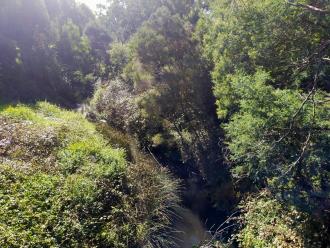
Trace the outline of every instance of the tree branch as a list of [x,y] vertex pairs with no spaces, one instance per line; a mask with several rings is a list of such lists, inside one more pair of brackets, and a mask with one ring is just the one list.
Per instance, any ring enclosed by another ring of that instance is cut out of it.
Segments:
[[303,8],[307,10],[323,14],[329,14],[329,11],[327,10],[321,9],[317,7],[311,5],[298,3],[294,3],[294,2],[289,0],[286,2],[290,5],[297,7]]
[[295,161],[291,164],[286,172],[281,175],[281,177],[283,177],[289,173],[293,168],[294,167],[302,160],[307,148],[308,148],[310,141],[311,136],[311,132],[309,132],[306,140],[303,147],[301,152],[299,156],[296,161]]

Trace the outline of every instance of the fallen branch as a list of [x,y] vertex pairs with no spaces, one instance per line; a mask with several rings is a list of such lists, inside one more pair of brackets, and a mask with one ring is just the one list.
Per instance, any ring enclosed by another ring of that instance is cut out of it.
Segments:
[[147,148],[150,154],[157,164],[161,167],[163,166],[161,164],[154,155],[149,148],[150,147]]

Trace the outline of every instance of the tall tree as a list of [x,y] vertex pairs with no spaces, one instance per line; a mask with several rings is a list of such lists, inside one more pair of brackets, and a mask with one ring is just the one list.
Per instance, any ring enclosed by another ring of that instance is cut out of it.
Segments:
[[[243,192],[253,189],[268,188],[272,193],[271,197],[280,199],[282,203],[308,215],[319,223],[317,227],[306,232],[322,233],[324,242],[328,242],[326,237],[329,202],[330,177],[329,158],[330,140],[329,131],[330,125],[329,84],[329,73],[330,65],[327,60],[330,53],[330,38],[329,34],[330,18],[329,12],[330,6],[327,1],[305,1],[301,2],[291,1],[231,1],[217,0],[212,3],[211,12],[206,12],[198,30],[204,50],[205,56],[209,58],[214,67],[212,74],[219,118],[225,122],[223,126],[229,151],[228,158],[232,166],[232,175],[237,179],[238,185],[244,186]],[[309,245],[314,236],[310,234],[302,239]],[[246,185],[253,186],[248,189]],[[248,224],[253,223],[247,219]]]

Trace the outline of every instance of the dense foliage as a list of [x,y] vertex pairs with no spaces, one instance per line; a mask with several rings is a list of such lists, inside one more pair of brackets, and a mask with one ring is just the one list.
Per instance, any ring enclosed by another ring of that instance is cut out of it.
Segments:
[[[214,92],[217,99],[218,115],[223,122],[227,146],[229,150],[228,157],[232,166],[232,175],[239,181],[238,185],[245,192],[247,184],[253,190],[268,188],[271,193],[265,203],[262,199],[247,203],[246,226],[241,235],[244,247],[289,247],[281,241],[275,241],[279,236],[269,240],[267,236],[257,236],[258,232],[279,232],[281,227],[267,228],[255,217],[258,210],[255,205],[275,204],[279,206],[284,203],[284,216],[294,215],[293,208],[300,212],[301,217],[300,224],[311,218],[326,229],[308,229],[316,235],[318,241],[324,240],[317,245],[308,243],[312,235],[301,236],[299,243],[292,242],[293,247],[322,247],[329,241],[328,237],[319,237],[329,231],[329,170],[330,130],[329,79],[330,65],[327,57],[330,51],[330,38],[328,28],[330,23],[329,4],[325,1],[305,1],[300,3],[277,1],[236,1],[226,1],[218,0],[213,3],[211,13],[206,13],[200,22],[199,33],[204,50],[204,56],[211,60],[214,65],[212,73],[214,84]],[[264,215],[274,215],[274,220],[281,222],[281,213],[265,206]],[[300,229],[299,224],[293,225],[295,232]]]
[[[111,70],[108,81],[99,85],[91,103],[97,117],[106,121],[111,125],[133,135],[138,141],[140,147],[146,151],[155,154],[160,162],[166,164],[175,174],[184,179],[197,181],[203,187],[208,187],[211,193],[206,195],[205,203],[216,207],[226,212],[235,196],[219,198],[215,195],[218,188],[225,187],[230,189],[230,178],[227,170],[222,161],[221,140],[221,131],[217,120],[208,62],[203,58],[201,48],[194,34],[194,29],[202,4],[197,1],[156,1],[144,2],[137,5],[136,1],[119,1],[109,6],[107,14],[100,17],[105,26],[110,25],[115,21],[114,30],[121,33],[113,33],[115,42],[111,44],[109,52]],[[132,18],[137,21],[132,24],[127,24]]]
[[85,6],[72,0],[3,0],[0,11],[0,102],[11,103],[47,100],[68,107],[83,103],[80,109],[92,121],[97,122],[97,129],[80,115],[65,111],[45,103],[32,106],[3,107],[0,116],[0,233],[0,246],[9,246],[130,247],[152,246],[172,248],[168,234],[172,216],[168,212],[178,201],[176,193],[177,183],[167,171],[182,179],[181,197],[185,206],[189,208],[212,228],[213,239],[204,247],[235,246],[242,247],[327,247],[330,242],[330,39],[330,3],[326,0],[105,0],[96,15]]
[[170,224],[170,215],[178,201],[176,194],[177,182],[170,178],[167,172],[156,167],[147,158],[139,157],[135,165],[129,165],[125,157],[125,151],[120,148],[112,148],[92,124],[86,121],[81,115],[62,110],[47,103],[39,103],[33,107],[20,106],[3,108],[0,113],[1,128],[0,141],[0,247],[138,247],[142,246],[151,247],[172,242],[168,235]]

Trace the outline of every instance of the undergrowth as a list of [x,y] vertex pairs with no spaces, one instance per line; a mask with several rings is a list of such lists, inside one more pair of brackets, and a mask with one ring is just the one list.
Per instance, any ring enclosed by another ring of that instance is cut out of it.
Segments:
[[95,125],[87,121],[80,114],[64,110],[43,101],[33,106],[2,106],[0,113],[0,247],[135,247],[167,247],[172,241],[167,235],[170,231],[171,214],[179,200],[176,193],[178,185],[164,169],[156,167],[153,161],[143,156],[134,164],[128,162],[125,149],[112,144],[110,139],[106,138],[96,130]]

